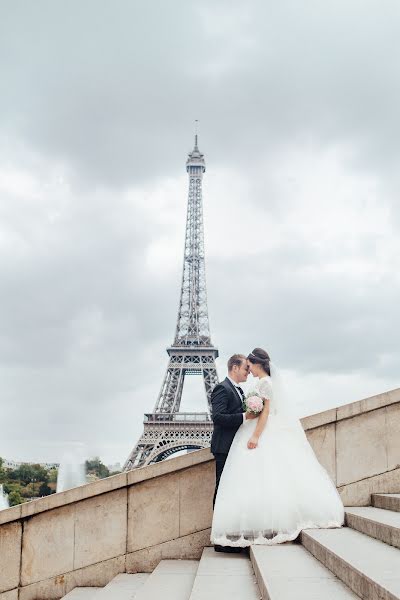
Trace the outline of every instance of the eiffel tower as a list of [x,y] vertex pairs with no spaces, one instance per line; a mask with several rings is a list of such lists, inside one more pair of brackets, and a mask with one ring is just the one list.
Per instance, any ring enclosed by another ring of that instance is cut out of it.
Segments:
[[[144,431],[125,464],[124,471],[161,461],[178,451],[204,448],[210,446],[213,424],[210,416],[211,410],[211,392],[218,381],[215,360],[218,356],[218,350],[211,344],[208,314],[205,269],[202,197],[202,178],[205,171],[204,155],[199,152],[196,133],[194,149],[188,156],[186,167],[189,178],[189,185],[183,272],[177,324],[174,342],[167,350],[169,357],[169,363],[153,413],[144,415]],[[205,413],[190,413],[180,412],[180,407],[183,387],[186,375],[201,375],[203,379],[208,409]]]

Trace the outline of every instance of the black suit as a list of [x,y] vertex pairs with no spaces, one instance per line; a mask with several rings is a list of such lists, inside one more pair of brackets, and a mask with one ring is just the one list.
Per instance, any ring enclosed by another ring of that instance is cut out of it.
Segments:
[[242,402],[233,384],[226,378],[223,382],[219,383],[214,389],[211,396],[212,412],[212,417],[214,425],[214,429],[211,442],[211,450],[214,455],[216,462],[216,485],[214,497],[214,505],[221,475],[234,437],[241,424],[243,423],[243,411]]

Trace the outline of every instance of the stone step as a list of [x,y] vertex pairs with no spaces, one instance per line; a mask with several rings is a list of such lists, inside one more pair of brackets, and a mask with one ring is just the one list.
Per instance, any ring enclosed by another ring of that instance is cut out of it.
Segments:
[[94,600],[131,600],[136,599],[139,591],[151,575],[146,573],[128,574],[124,573],[116,576],[103,588],[97,592]]
[[94,597],[100,588],[94,587],[76,587],[63,597],[62,600],[87,600],[94,599]]
[[262,600],[322,600],[359,600],[357,596],[329,570],[325,567],[300,544],[286,543],[273,546],[262,546],[256,545],[252,546],[250,555],[261,594]]
[[135,600],[189,600],[199,563],[200,562],[192,560],[162,560],[150,575],[135,596]]
[[260,594],[251,563],[247,555],[241,554],[216,553],[213,548],[206,547],[203,551],[191,594],[189,600],[260,600]]
[[371,498],[372,500],[372,505],[376,507],[393,511],[400,512],[400,494],[372,494]]
[[400,549],[400,513],[380,508],[372,507],[346,507],[345,514],[346,525],[354,529],[395,547]]
[[301,539],[303,546],[358,595],[365,600],[400,600],[400,551],[396,548],[389,546],[382,542],[345,526],[339,529],[316,529],[302,530]]

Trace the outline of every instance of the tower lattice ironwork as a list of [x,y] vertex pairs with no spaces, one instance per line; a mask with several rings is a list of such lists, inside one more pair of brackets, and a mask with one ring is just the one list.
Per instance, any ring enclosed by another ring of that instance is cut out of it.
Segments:
[[[175,338],[172,346],[168,348],[169,363],[153,413],[145,414],[143,433],[124,465],[125,470],[143,466],[163,460],[177,451],[204,448],[210,445],[213,424],[210,416],[211,408],[211,393],[218,380],[215,360],[218,356],[218,351],[211,343],[208,313],[205,267],[202,195],[202,178],[205,171],[204,155],[199,152],[196,133],[194,149],[188,156],[186,167],[189,178],[189,187],[182,282]],[[180,412],[182,392],[186,375],[199,375],[203,376],[208,411],[201,413],[188,413]]]

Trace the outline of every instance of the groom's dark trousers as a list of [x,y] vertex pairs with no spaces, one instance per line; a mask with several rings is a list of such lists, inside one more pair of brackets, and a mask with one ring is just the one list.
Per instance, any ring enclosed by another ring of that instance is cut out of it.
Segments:
[[236,433],[243,421],[243,412],[242,401],[240,397],[240,392],[236,390],[235,386],[227,378],[214,388],[211,396],[212,412],[212,416],[214,427],[211,443],[211,451],[215,457],[216,465],[216,484],[213,502],[214,506],[220,480],[233,439]]
[[223,453],[214,453],[216,468],[216,483],[214,495],[213,500],[213,506],[214,508],[217,493],[222,472],[224,468],[226,460],[228,455]]

